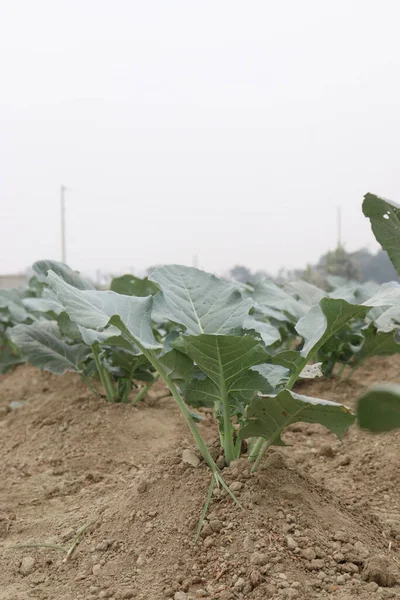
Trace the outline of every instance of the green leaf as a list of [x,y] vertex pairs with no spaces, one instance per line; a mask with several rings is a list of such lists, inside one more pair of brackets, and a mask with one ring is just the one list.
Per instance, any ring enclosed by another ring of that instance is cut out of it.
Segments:
[[297,351],[293,350],[286,350],[273,355],[267,361],[273,365],[280,365],[284,367],[290,371],[290,372],[294,372],[300,365],[303,361],[301,353]]
[[155,296],[155,312],[164,318],[184,326],[189,334],[197,334],[210,333],[222,335],[231,333],[242,327],[252,305],[251,299],[243,300],[241,294],[234,285],[222,281],[213,275],[194,268],[176,265],[155,268],[149,279],[155,282],[161,287],[161,292]]
[[93,284],[79,275],[79,273],[74,271],[69,267],[63,263],[50,260],[42,260],[34,263],[32,267],[37,277],[40,282],[45,282],[49,271],[51,271],[58,275],[60,278],[68,284],[80,290],[94,290],[95,288]]
[[4,309],[9,314],[10,320],[16,323],[23,323],[29,319],[29,315],[22,302],[22,298],[21,293],[17,290],[12,289],[10,290],[0,290],[0,309]]
[[40,313],[51,313],[55,315],[61,314],[64,310],[61,304],[48,299],[41,298],[30,297],[22,299],[22,302],[24,306],[28,311]]
[[400,275],[400,206],[390,201],[385,200],[371,193],[367,193],[364,197],[363,206],[363,214],[370,219],[372,230],[377,240],[388,254],[396,270]]
[[62,336],[67,339],[73,342],[82,342],[82,337],[78,327],[75,323],[73,323],[68,315],[63,308],[63,312],[60,313],[56,319]]
[[40,320],[30,325],[18,325],[12,328],[9,333],[10,338],[21,351],[25,359],[33,365],[56,374],[62,374],[68,371],[77,371],[79,363],[85,359],[90,351],[84,344],[69,345],[62,339],[57,323],[46,320]]
[[239,434],[242,439],[253,437],[262,437],[267,439],[271,444],[282,445],[281,434],[287,426],[296,422],[318,423],[328,428],[340,438],[354,421],[355,418],[345,406],[330,401],[313,398],[297,394],[288,390],[283,390],[274,396],[255,396],[250,403],[246,411],[246,421]]
[[386,432],[400,428],[400,385],[396,384],[380,384],[371,388],[359,398],[357,408],[357,417],[359,426],[370,431],[375,433]]
[[163,366],[168,376],[174,381],[188,381],[192,379],[194,370],[193,361],[185,354],[175,349],[172,349],[160,357],[159,361]]
[[230,406],[242,412],[243,408],[257,391],[271,391],[272,387],[266,379],[256,371],[251,370],[251,367],[265,362],[269,355],[261,344],[251,336],[224,336],[203,334],[198,336],[182,336],[173,343],[175,347],[189,356],[209,379],[202,380],[196,379],[189,384],[186,390],[188,402],[195,405],[201,404],[207,397],[207,403],[214,401],[228,402]]
[[285,283],[284,287],[284,291],[295,297],[298,300],[310,307],[319,303],[322,298],[327,296],[328,294],[319,288],[311,284],[304,281],[297,281],[295,282],[289,282]]
[[364,318],[370,308],[366,306],[350,304],[342,299],[323,298],[318,305],[312,307],[309,311],[306,316],[299,320],[296,326],[296,330],[304,339],[304,345],[301,354],[304,357],[309,357],[350,320],[354,318]]
[[254,331],[262,340],[266,346],[270,346],[274,344],[282,338],[278,329],[270,324],[263,321],[258,320],[251,315],[249,315],[245,318],[243,328],[249,332]]
[[373,322],[378,332],[390,332],[396,330],[400,327],[400,305],[392,306],[387,309],[385,309],[376,317],[374,311],[380,309],[374,309],[369,313],[368,317],[373,319]]
[[120,294],[144,297],[156,294],[160,289],[146,277],[142,279],[130,274],[115,278],[111,282],[110,289]]
[[397,331],[383,332],[377,332],[374,325],[370,324],[369,326],[361,330],[364,339],[360,349],[355,356],[355,360],[357,363],[363,361],[367,358],[373,356],[389,356],[400,352],[400,345],[396,340]]
[[110,325],[115,325],[123,333],[127,332],[134,340],[144,348],[149,349],[162,347],[154,337],[151,322],[152,297],[143,298],[126,296],[109,291],[80,290],[66,283],[54,273],[50,271],[47,280],[73,322],[86,328],[101,331]]
[[287,313],[297,320],[306,314],[309,308],[309,306],[300,300],[297,300],[270,280],[264,280],[264,281],[257,283],[251,296],[259,310],[268,316],[271,309],[282,313],[282,311]]
[[132,346],[126,341],[122,338],[120,330],[116,327],[112,325],[108,327],[103,331],[98,331],[91,329],[86,328],[78,324],[78,328],[84,343],[91,346],[95,343],[103,344],[106,343],[110,343],[110,338],[117,338],[112,345],[118,345],[124,347],[129,350],[132,350]]
[[259,373],[268,381],[271,386],[272,391],[268,393],[274,393],[286,384],[289,378],[290,374],[288,369],[278,364],[269,364],[267,363],[255,366],[251,369]]

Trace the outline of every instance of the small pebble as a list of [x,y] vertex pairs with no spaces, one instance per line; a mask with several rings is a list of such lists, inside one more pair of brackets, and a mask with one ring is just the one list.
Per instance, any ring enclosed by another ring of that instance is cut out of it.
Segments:
[[265,565],[266,563],[266,555],[263,553],[259,552],[255,552],[251,555],[250,559],[250,563],[254,565]]
[[302,557],[310,561],[315,559],[316,558],[316,554],[314,550],[311,548],[306,548],[300,551],[302,552],[300,553]]
[[298,543],[292,537],[288,536],[286,539],[286,543],[288,548],[291,550],[293,550],[297,548],[298,547]]
[[34,569],[35,563],[35,559],[31,556],[26,556],[22,558],[22,559],[20,567],[20,573],[24,576],[26,576],[30,574]]
[[143,479],[138,483],[137,490],[140,493],[144,493],[147,489],[148,488],[148,484],[146,480]]
[[335,453],[331,445],[329,444],[323,444],[320,448],[318,452],[319,455],[322,456],[329,458],[333,458],[335,457]]
[[218,533],[219,532],[220,532],[223,526],[222,522],[220,520],[216,519],[212,520],[209,523],[212,530],[213,531]]
[[243,483],[239,481],[234,481],[230,486],[230,488],[233,492],[241,490],[243,487]]
[[185,449],[182,454],[182,462],[191,465],[191,466],[196,467],[200,464],[200,460],[193,450],[189,449]]

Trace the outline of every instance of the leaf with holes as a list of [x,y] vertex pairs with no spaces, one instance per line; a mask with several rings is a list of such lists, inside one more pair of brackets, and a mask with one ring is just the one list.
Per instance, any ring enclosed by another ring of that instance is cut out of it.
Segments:
[[373,232],[377,240],[388,254],[392,262],[398,273],[400,273],[400,206],[391,201],[385,200],[371,193],[367,193],[364,198],[363,205],[363,212],[365,216],[369,218]]

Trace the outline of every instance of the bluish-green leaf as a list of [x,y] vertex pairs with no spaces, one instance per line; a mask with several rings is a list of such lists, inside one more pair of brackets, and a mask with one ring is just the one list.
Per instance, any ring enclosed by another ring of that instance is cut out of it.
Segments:
[[139,344],[144,348],[150,349],[162,347],[154,337],[151,322],[152,297],[133,297],[119,294],[109,291],[80,290],[66,283],[53,272],[49,272],[47,281],[55,293],[73,322],[86,328],[98,331],[102,331],[111,324],[116,326],[121,331],[125,331]]
[[9,333],[11,339],[20,350],[26,361],[43,370],[50,371],[57,374],[62,374],[68,371],[77,371],[80,362],[84,360],[90,351],[88,347],[82,344],[71,345],[65,342],[62,338],[56,323],[48,320],[39,320],[30,325],[18,325],[12,328]]
[[51,271],[58,275],[60,278],[68,284],[80,290],[94,290],[95,288],[91,282],[81,277],[78,272],[72,270],[70,267],[63,263],[57,261],[47,260],[41,260],[34,263],[32,268],[36,274],[37,278],[40,282],[45,282],[49,271]]
[[184,326],[188,333],[199,335],[205,333],[210,333],[222,335],[231,333],[242,327],[252,305],[251,299],[243,300],[241,294],[234,285],[222,281],[213,275],[194,268],[177,265],[171,265],[154,269],[149,279],[155,282],[161,287],[161,292],[154,297],[155,306],[155,313],[169,320]]

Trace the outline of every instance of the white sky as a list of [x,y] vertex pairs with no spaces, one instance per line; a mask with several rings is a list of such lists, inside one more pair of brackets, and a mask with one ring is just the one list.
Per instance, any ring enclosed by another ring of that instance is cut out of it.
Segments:
[[344,242],[350,251],[363,245],[376,250],[374,238],[360,208],[363,194],[369,191],[400,201],[400,2],[396,0],[201,0],[0,0],[0,272],[15,272],[42,258],[60,259],[59,190],[61,182],[71,189],[67,194],[67,260],[74,268],[89,272],[99,267],[116,273],[162,263],[192,264],[193,255],[198,255],[200,267],[222,273],[237,263],[274,272],[282,266],[293,268],[315,260],[336,241],[336,205],[342,205]]

